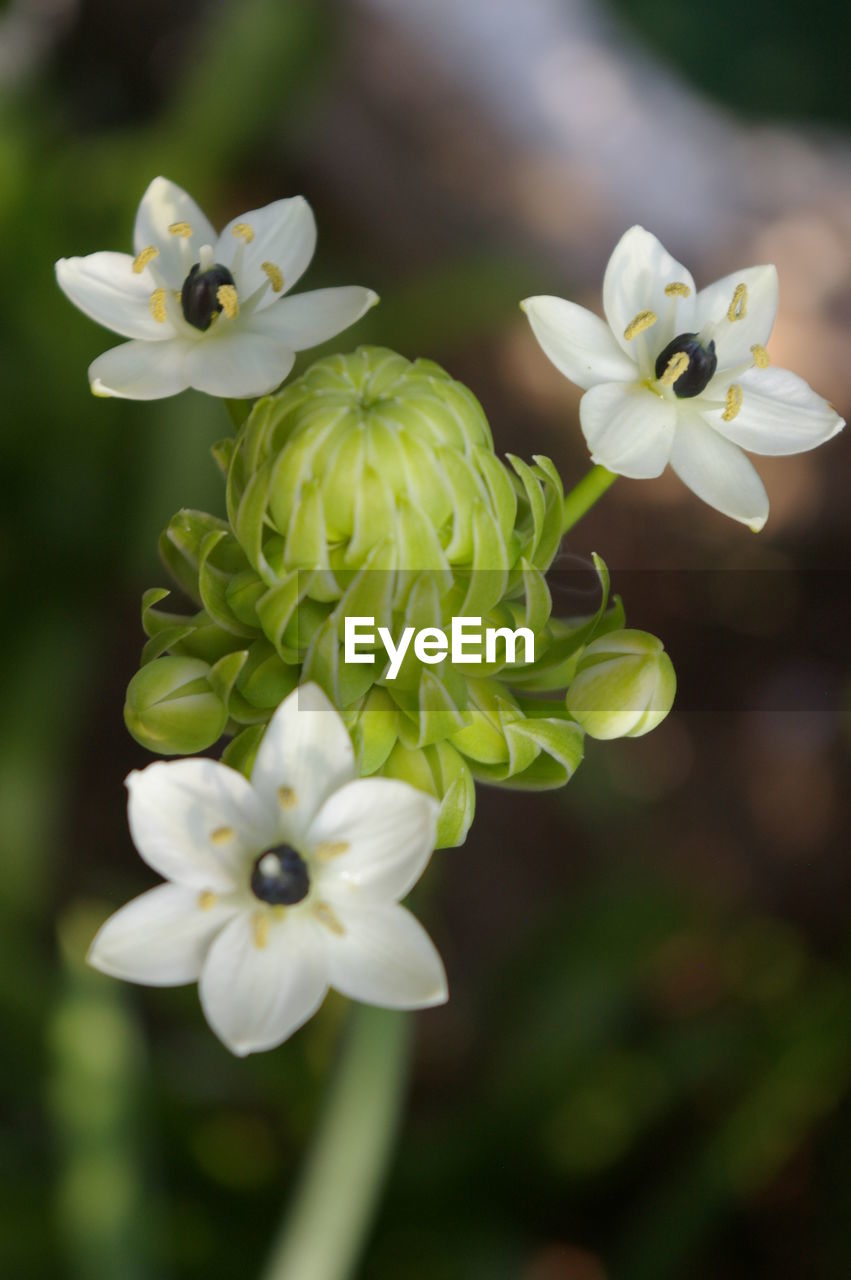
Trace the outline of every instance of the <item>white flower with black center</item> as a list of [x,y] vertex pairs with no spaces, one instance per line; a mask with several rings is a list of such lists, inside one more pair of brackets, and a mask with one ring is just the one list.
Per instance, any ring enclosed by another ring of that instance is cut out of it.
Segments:
[[218,236],[202,211],[186,192],[160,176],[152,181],[139,204],[134,231],[135,256],[107,251],[57,261],[57,282],[71,301],[91,319],[132,340],[105,352],[89,366],[89,380],[94,394],[141,400],[165,398],[191,387],[217,397],[250,398],[273,391],[291,371],[296,352],[322,343],[352,325],[379,299],[371,290],[356,286],[328,288],[285,297],[311,262],[317,240],[312,210],[302,197],[281,200],[233,219]]
[[201,1002],[210,1027],[239,1056],[279,1045],[318,1010],[330,986],[355,1000],[406,1010],[433,1006],[447,1000],[446,976],[440,957],[424,929],[399,902],[420,878],[434,847],[438,806],[436,800],[401,780],[357,777],[351,740],[338,713],[316,685],[304,685],[282,703],[267,728],[249,781],[227,765],[205,758],[156,763],[128,777],[130,830],[141,856],[169,882],[142,894],[107,920],[94,939],[88,959],[93,966],[112,976],[157,987],[198,982]]
[[626,477],[658,477],[669,463],[683,482],[705,502],[756,531],[764,526],[770,505],[762,482],[742,449],[768,455],[793,454],[815,448],[836,434],[845,423],[831,406],[794,373],[771,367],[766,347],[779,301],[776,269],[769,265],[742,269],[697,292],[691,274],[648,232],[637,225],[625,233],[609,260],[603,283],[603,304],[607,323],[580,305],[556,297],[538,296],[521,303],[539,343],[556,368],[586,392],[580,403],[580,422],[594,462]]

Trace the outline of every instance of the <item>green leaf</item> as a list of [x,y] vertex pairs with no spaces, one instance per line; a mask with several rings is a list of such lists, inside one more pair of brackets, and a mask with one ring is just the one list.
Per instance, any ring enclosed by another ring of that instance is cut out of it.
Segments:
[[257,751],[265,732],[265,724],[258,724],[245,728],[234,736],[225,749],[221,758],[223,763],[237,770],[250,779]]
[[220,627],[236,636],[244,638],[254,636],[256,629],[239,621],[228,603],[228,588],[234,578],[231,573],[215,566],[213,556],[217,549],[227,549],[228,540],[233,541],[230,531],[220,529],[209,532],[201,543],[198,559],[198,588],[204,607],[209,615]]

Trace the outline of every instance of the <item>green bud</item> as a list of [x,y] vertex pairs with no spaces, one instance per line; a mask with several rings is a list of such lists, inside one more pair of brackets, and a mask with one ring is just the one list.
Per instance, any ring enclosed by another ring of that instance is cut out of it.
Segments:
[[[155,752],[182,755],[207,749],[223,732],[233,736],[223,759],[247,773],[274,710],[296,685],[316,680],[340,711],[352,736],[360,774],[403,778],[440,801],[438,845],[460,845],[473,819],[476,781],[531,790],[563,786],[582,760],[585,731],[598,737],[642,734],[664,718],[673,700],[674,671],[658,640],[626,629],[623,606],[609,595],[609,572],[596,556],[600,604],[588,617],[553,618],[553,599],[545,576],[562,541],[563,485],[549,458],[497,457],[484,411],[470,391],[431,361],[406,359],[386,349],[365,347],[320,360],[277,394],[261,398],[215,456],[226,478],[227,521],[193,510],[178,511],[160,540],[164,564],[194,604],[190,614],[173,613],[166,590],[154,589],[143,597],[144,665],[128,689],[126,720],[134,737]],[[396,639],[427,629],[449,632],[452,617],[479,617],[484,629],[527,629],[534,636],[534,660],[510,659],[503,637],[486,662],[472,666],[447,656],[424,664],[411,643],[393,664],[377,640],[371,643],[376,662],[345,662],[345,618],[371,619]]]
[[124,714],[127,728],[136,740],[150,750],[163,754],[193,754],[204,750],[217,741],[224,731],[227,720],[226,707],[209,682],[210,665],[200,659],[170,656],[157,658],[141,668],[128,685]]
[[382,775],[402,780],[440,800],[437,829],[436,848],[456,847],[464,842],[475,813],[475,789],[470,769],[460,754],[447,742],[422,749],[409,749],[398,741],[382,768]]
[[600,636],[585,647],[576,665],[576,674],[567,693],[566,704],[570,714],[590,736],[599,739],[641,736],[658,726],[672,708],[676,689],[676,678],[673,666],[659,639],[640,630],[622,629]]
[[351,355],[323,358],[277,395],[260,399],[239,433],[228,469],[228,509],[233,532],[252,566],[272,587],[293,569],[319,571],[310,593],[315,598],[340,598],[334,574],[363,567],[376,549],[386,549],[381,568],[488,570],[507,575],[523,556],[535,567],[547,567],[560,538],[561,483],[548,459],[537,459],[534,467],[511,458],[512,470],[496,457],[486,416],[472,393],[430,360],[409,360],[384,348],[361,347]]

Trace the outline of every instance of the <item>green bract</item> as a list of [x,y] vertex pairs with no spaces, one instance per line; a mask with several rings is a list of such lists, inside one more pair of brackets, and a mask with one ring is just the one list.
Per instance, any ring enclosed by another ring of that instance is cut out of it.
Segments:
[[[214,453],[226,477],[227,521],[197,511],[179,511],[161,537],[161,554],[174,579],[196,605],[194,614],[167,612],[162,589],[145,594],[142,620],[149,639],[128,696],[127,725],[143,744],[163,753],[186,753],[211,744],[222,730],[233,736],[223,758],[247,772],[271,713],[297,684],[315,680],[342,711],[356,746],[361,773],[404,778],[442,801],[438,844],[461,843],[475,811],[473,779],[527,788],[556,787],[567,781],[582,757],[583,730],[562,696],[592,638],[624,625],[620,602],[608,607],[608,574],[597,560],[603,600],[593,617],[555,620],[545,576],[561,540],[562,484],[550,459],[496,458],[487,419],[472,393],[429,360],[410,361],[386,349],[363,347],[352,354],[322,359],[280,393],[259,400],[235,437],[217,447]],[[528,627],[535,636],[535,663],[508,667],[504,647],[488,665],[421,664],[410,649],[395,679],[389,680],[383,649],[372,665],[343,662],[344,619],[369,616],[398,636],[405,626],[449,628],[453,616],[482,617],[483,627]],[[173,712],[158,690],[168,682],[162,663],[179,661],[202,683],[201,702],[194,683]]]

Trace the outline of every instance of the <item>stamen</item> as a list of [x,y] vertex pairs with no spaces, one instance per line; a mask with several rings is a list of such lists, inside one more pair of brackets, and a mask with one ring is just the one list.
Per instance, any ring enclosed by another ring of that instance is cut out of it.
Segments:
[[277,791],[278,798],[279,802],[284,809],[292,809],[297,804],[297,799],[295,791],[291,788],[287,786],[280,786]]
[[198,903],[199,909],[206,911],[211,909],[216,905],[217,899],[217,895],[210,891],[204,891],[199,894]]
[[684,350],[673,354],[668,361],[665,371],[658,380],[661,386],[672,386],[688,369],[691,362],[689,355]]
[[740,386],[733,384],[728,389],[726,395],[726,403],[725,408],[722,414],[722,420],[729,422],[733,421],[737,416],[742,406],[743,396],[742,390]]
[[283,274],[277,265],[268,261],[264,261],[260,266],[270,281],[275,292],[281,292],[284,285],[284,279]]
[[241,222],[236,224],[230,229],[234,237],[243,239],[245,242],[250,244],[253,240],[255,234],[253,228],[247,223]]
[[746,314],[748,293],[746,284],[740,282],[736,287],[734,291],[733,297],[727,312],[727,318],[730,323],[744,318]]
[[165,323],[167,318],[166,291],[164,288],[158,288],[151,293],[149,301],[150,309],[154,319],[158,323]]
[[689,297],[691,293],[691,287],[682,282],[674,282],[665,286],[664,292],[667,296],[672,297],[674,296]]
[[178,221],[169,225],[168,230],[171,235],[177,236],[183,238],[189,238],[193,234],[191,225],[185,221]]
[[324,902],[317,902],[313,909],[316,919],[333,933],[338,936],[343,936],[345,932],[344,927],[330,905]]
[[770,366],[770,356],[764,347],[759,344],[753,344],[750,349],[754,359],[754,363],[757,368],[764,369]]
[[159,251],[156,247],[151,245],[143,249],[135,258],[132,265],[132,269],[135,274],[141,274],[145,267],[159,255]]
[[628,325],[624,331],[624,338],[629,341],[654,325],[658,319],[656,313],[651,310],[646,310],[638,313]]
[[221,826],[212,831],[210,835],[210,840],[213,845],[220,846],[229,842],[233,839],[235,833],[232,827],[226,826]]
[[264,949],[268,944],[268,918],[266,912],[257,912],[252,918],[252,932],[254,945],[259,949]]
[[315,856],[322,861],[327,861],[348,851],[350,846],[347,842],[341,841],[336,842],[323,842],[318,845],[315,851]]
[[225,284],[218,287],[216,295],[218,301],[227,319],[232,320],[239,314],[239,304],[237,291],[235,285]]
[[655,377],[659,385],[671,387],[678,399],[695,397],[702,394],[716,372],[717,360],[714,340],[702,342],[698,334],[686,332],[679,334],[658,353],[653,366]]

